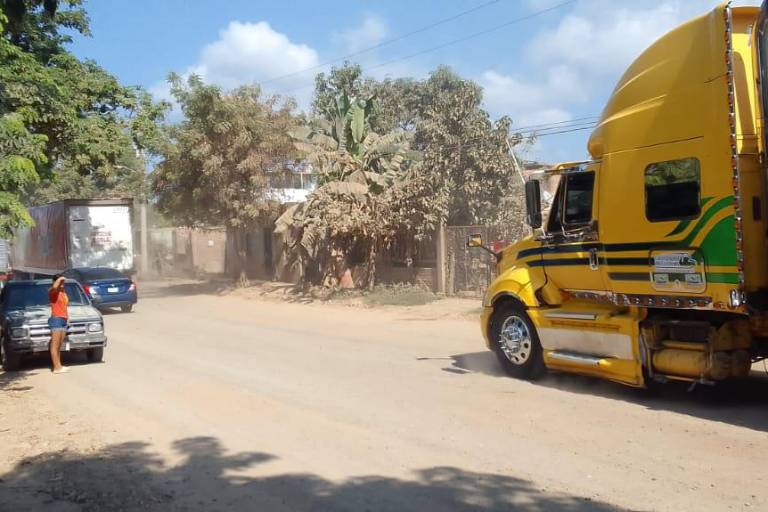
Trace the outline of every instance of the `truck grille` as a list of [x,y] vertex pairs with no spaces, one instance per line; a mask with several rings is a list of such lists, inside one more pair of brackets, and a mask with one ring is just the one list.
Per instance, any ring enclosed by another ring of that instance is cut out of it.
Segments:
[[[42,326],[37,326],[31,327],[29,332],[31,340],[34,342],[39,341],[46,341],[50,339],[50,330],[47,325]],[[75,336],[82,335],[87,333],[87,322],[77,322],[68,324],[67,331],[67,336]]]

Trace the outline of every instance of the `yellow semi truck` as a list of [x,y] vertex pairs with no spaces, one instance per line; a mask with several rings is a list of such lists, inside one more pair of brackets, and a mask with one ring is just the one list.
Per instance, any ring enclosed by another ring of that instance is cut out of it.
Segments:
[[[679,380],[705,384],[748,375],[752,363],[768,356],[768,133],[765,122],[768,105],[768,8],[723,5],[670,31],[642,53],[626,71],[615,88],[587,145],[592,160],[558,165],[549,171],[561,176],[546,222],[542,223],[539,182],[531,179],[526,185],[527,218],[535,234],[498,253],[498,276],[485,295],[481,323],[486,342],[510,375],[533,380],[547,369],[596,376],[638,387],[657,381]],[[483,241],[473,236],[468,245],[481,246]]]

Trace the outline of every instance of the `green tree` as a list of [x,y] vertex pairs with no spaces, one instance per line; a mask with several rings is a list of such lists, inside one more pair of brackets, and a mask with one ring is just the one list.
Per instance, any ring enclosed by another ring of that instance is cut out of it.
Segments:
[[376,131],[382,133],[393,130],[414,131],[418,123],[422,120],[425,106],[429,100],[425,95],[424,82],[410,78],[400,78],[392,79],[388,78],[380,82],[373,83],[369,91],[377,98],[375,114],[371,120],[372,128]]
[[295,150],[287,133],[297,124],[292,112],[295,106],[292,101],[275,96],[263,97],[259,86],[246,86],[227,93],[193,75],[186,82],[176,75],[170,75],[171,90],[184,115],[183,121],[170,129],[171,142],[163,159],[154,173],[153,186],[160,212],[188,226],[225,224],[229,239],[234,241],[236,257],[233,273],[245,281],[246,255],[246,234],[255,227],[275,220],[280,203],[269,185],[269,174],[279,172],[290,160]]
[[0,0],[0,10],[4,11],[8,18],[8,22],[3,32],[4,37],[23,51],[35,55],[37,59],[44,63],[48,62],[53,55],[65,53],[64,45],[72,41],[71,35],[59,32],[61,28],[87,36],[91,35],[87,15],[82,6],[83,0]]
[[374,109],[373,98],[359,99],[340,92],[332,105],[326,107],[326,118],[314,118],[308,126],[294,130],[291,134],[296,140],[296,146],[312,165],[321,186],[309,196],[307,201],[291,208],[281,216],[277,223],[277,232],[287,234],[295,257],[302,265],[305,284],[335,286],[342,274],[354,263],[364,271],[359,272],[358,285],[370,287],[374,284],[376,249],[392,230],[385,192],[400,175],[409,155],[409,140],[412,134],[400,130],[380,135],[370,129],[370,117]]
[[22,118],[17,114],[5,114],[0,117],[0,238],[10,238],[12,228],[31,224],[32,220],[20,200],[20,195],[31,186],[37,183],[39,178],[35,167],[47,161],[43,151],[45,140],[44,136],[31,134],[26,128]]
[[[167,104],[153,102],[150,95],[139,88],[121,86],[113,76],[91,61],[79,61],[63,47],[70,39],[67,30],[89,35],[87,19],[77,0],[63,2],[30,0],[20,1],[0,0],[0,5],[12,10],[11,22],[0,30],[0,115],[12,113],[20,115],[29,132],[45,136],[45,161],[40,161],[37,170],[41,178],[40,183],[27,192],[26,202],[35,203],[70,197],[88,197],[116,194],[113,188],[118,182],[123,188],[132,181],[123,180],[119,165],[126,155],[135,150],[154,152],[162,145],[162,131],[160,127]],[[58,4],[64,4],[68,9],[58,9]]]
[[[380,133],[394,130],[415,132],[412,147],[422,155],[421,162],[403,166],[401,176],[388,191],[395,221],[404,239],[421,238],[433,232],[441,221],[455,225],[479,223],[516,225],[513,235],[520,236],[522,232],[522,183],[514,168],[510,147],[525,141],[511,130],[511,121],[506,117],[493,122],[481,107],[482,89],[478,84],[460,77],[446,67],[437,68],[425,81],[406,78],[388,79],[379,82],[363,78],[361,69],[352,67],[343,72],[340,77],[355,76],[354,86],[377,99],[369,121],[370,128]],[[337,83],[349,83],[341,79],[337,77]]]
[[[438,68],[423,84],[421,95],[422,112],[417,123],[414,146],[424,155],[420,165],[412,169],[409,186],[403,189],[402,211],[404,221],[420,235],[435,229],[440,220],[450,225],[485,224],[497,223],[509,217],[510,212],[521,213],[522,196],[521,181],[516,173],[508,142],[519,140],[511,134],[511,119],[504,117],[492,123],[489,114],[481,108],[482,90],[476,83],[463,79],[447,68]],[[413,212],[409,219],[408,210]]]
[[[20,196],[31,186],[39,181],[37,167],[47,162],[44,150],[46,139],[44,135],[30,133],[25,124],[23,115],[13,112],[0,112],[0,237],[6,238],[10,237],[12,228],[30,224],[32,220],[20,200]],[[23,57],[22,52],[5,40],[0,37],[0,59],[15,56]],[[0,9],[0,31],[7,19]]]

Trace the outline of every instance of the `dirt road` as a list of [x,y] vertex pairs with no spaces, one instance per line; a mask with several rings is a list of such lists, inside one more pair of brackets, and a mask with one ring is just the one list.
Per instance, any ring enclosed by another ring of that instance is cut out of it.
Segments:
[[768,382],[760,377],[727,392],[667,390],[660,396],[595,380],[559,375],[534,384],[504,378],[482,345],[476,322],[444,315],[440,307],[376,311],[351,308],[262,302],[207,294],[205,288],[179,285],[146,290],[135,313],[107,315],[106,322],[110,342],[103,365],[78,364],[69,375],[53,376],[40,364],[15,374],[0,374],[0,510],[318,510],[435,510],[618,510],[768,510]]

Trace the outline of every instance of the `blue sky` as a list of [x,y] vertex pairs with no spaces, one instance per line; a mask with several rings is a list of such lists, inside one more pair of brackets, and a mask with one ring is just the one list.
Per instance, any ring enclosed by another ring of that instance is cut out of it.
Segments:
[[[131,0],[91,0],[85,4],[91,19],[93,38],[77,38],[71,48],[77,56],[94,59],[125,83],[143,86],[161,98],[168,95],[165,78],[169,72],[195,73],[226,88],[266,80],[310,68],[381,43],[471,9],[475,12],[353,58],[375,78],[407,76],[422,78],[441,63],[483,85],[485,106],[492,116],[509,115],[518,127],[566,121],[598,115],[613,86],[632,59],[657,37],[678,24],[717,5],[717,0],[576,0],[562,5],[565,0],[410,0],[313,1],[303,0],[264,1],[242,0]],[[587,130],[570,133],[541,137],[535,146],[525,151],[524,158],[551,162],[586,158]],[[304,107],[310,100],[315,69],[265,84],[267,91],[292,95]],[[402,58],[532,14],[528,19],[474,38],[408,59]]]

